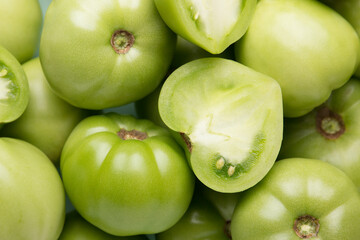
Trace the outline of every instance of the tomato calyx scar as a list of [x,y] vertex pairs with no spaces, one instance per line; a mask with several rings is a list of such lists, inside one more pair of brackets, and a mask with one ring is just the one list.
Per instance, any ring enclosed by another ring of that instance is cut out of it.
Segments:
[[189,150],[190,154],[192,151],[192,144],[189,137],[184,133],[180,132],[180,135],[184,141],[186,145],[188,150]]
[[129,131],[125,129],[120,129],[117,133],[117,134],[121,139],[126,140],[132,139],[137,140],[144,140],[149,137],[148,136],[145,132],[142,132],[134,129]]
[[294,222],[293,228],[297,236],[301,238],[302,239],[309,239],[313,237],[317,237],[318,233],[320,229],[320,224],[319,220],[314,217],[310,215],[305,215],[298,217]]
[[331,140],[335,140],[339,138],[345,131],[345,124],[342,118],[338,113],[334,112],[327,107],[323,106],[317,110],[316,119],[316,130],[325,138]]
[[123,30],[118,30],[114,32],[111,38],[111,44],[114,50],[117,54],[126,54],[130,50],[133,45],[135,41],[134,35],[131,33],[127,31]]

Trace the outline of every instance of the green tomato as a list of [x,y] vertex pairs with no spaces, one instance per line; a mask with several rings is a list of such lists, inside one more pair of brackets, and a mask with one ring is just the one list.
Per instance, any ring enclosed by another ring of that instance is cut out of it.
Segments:
[[360,239],[360,196],[355,186],[345,173],[331,165],[320,160],[304,159],[284,159],[276,163],[267,176],[258,184],[244,193],[236,206],[231,225],[232,240],[252,240],[256,239],[269,240],[277,240],[318,239],[335,240],[342,239],[351,240]]
[[0,38],[0,45],[2,45],[16,57],[18,61],[22,63],[32,58],[37,50],[39,40],[42,22],[42,12],[38,0],[0,0],[1,11],[0,18],[0,27],[1,31]]
[[68,136],[79,121],[86,116],[87,112],[83,110],[74,107],[55,95],[49,86],[43,73],[39,59],[37,58],[27,62],[22,66],[27,76],[30,88],[30,100],[28,106],[23,114],[17,120],[5,125],[2,130],[1,135],[11,137],[22,139],[34,145],[44,152],[55,164],[58,164],[62,148]]
[[138,120],[130,116],[122,116],[115,113],[109,113],[105,115],[94,116],[84,119],[73,131],[65,144],[62,154],[60,166],[66,191],[73,205],[86,220],[109,234],[123,236],[158,233],[171,227],[182,217],[189,205],[192,197],[194,185],[194,177],[188,165],[183,151],[171,137],[170,133],[165,129],[157,126],[147,120]]
[[196,194],[193,199],[189,208],[183,217],[171,228],[166,231],[159,234],[156,237],[157,240],[197,240],[201,239],[212,240],[229,240],[230,238],[228,235],[228,224],[210,203],[204,198]]
[[359,147],[360,143],[360,83],[357,79],[352,79],[342,87],[334,91],[326,103],[301,118],[285,119],[284,130],[284,138],[280,153],[280,158],[299,157],[320,159],[334,165],[344,171],[353,181],[360,192],[360,151]]
[[56,240],[59,236],[64,223],[65,213],[65,196],[63,186],[59,175],[56,169],[48,158],[39,150],[30,144],[23,141],[9,138],[0,138],[0,204],[0,239],[13,240]]
[[71,104],[81,108],[94,109],[101,109],[119,106],[141,99],[155,89],[160,83],[168,70],[175,48],[176,36],[164,23],[158,13],[153,1],[145,0],[109,0],[105,1],[91,0],[58,0],[51,3],[46,13],[43,32],[40,45],[40,58],[43,69],[48,81],[55,92]]
[[176,0],[155,0],[156,6],[161,16],[169,27],[176,33],[182,37],[211,53],[216,54],[223,52],[227,47],[241,38],[246,31],[250,23],[257,1],[255,0],[229,0],[225,1],[211,0],[212,1],[184,0],[180,1]]
[[60,240],[146,240],[148,239],[144,236],[120,237],[110,235],[102,231],[89,223],[80,216],[76,211],[72,211],[66,215],[66,219],[64,227],[59,239]]
[[[354,28],[360,37],[360,13],[359,15],[360,9],[360,0],[321,0],[321,2],[323,2],[331,7],[343,16]],[[360,77],[360,64],[355,74],[358,77]],[[359,57],[360,55],[360,48],[359,50]]]
[[289,117],[296,117],[304,115],[324,102],[330,95],[332,90],[340,87],[347,82],[357,67],[360,59],[359,39],[353,27],[343,18],[333,10],[314,0],[263,0],[258,3],[253,19],[245,36],[236,43],[235,49],[236,59],[243,64],[272,77],[278,81],[282,89],[284,109],[284,116]]
[[29,88],[27,79],[24,71],[20,64],[14,56],[7,50],[0,45],[0,123],[5,123],[13,121],[18,118],[25,110],[28,104],[29,98]]
[[165,124],[172,130],[179,133],[178,138],[187,152],[188,160],[197,178],[208,187],[219,192],[238,192],[253,186],[263,178],[273,165],[279,151],[282,139],[283,121],[281,91],[279,85],[274,79],[254,71],[234,61],[218,58],[203,58],[186,64],[174,71],[165,82],[161,90],[159,100],[159,113]]

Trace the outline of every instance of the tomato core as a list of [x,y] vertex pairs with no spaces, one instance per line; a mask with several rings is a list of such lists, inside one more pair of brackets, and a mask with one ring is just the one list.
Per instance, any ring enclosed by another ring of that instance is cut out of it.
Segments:
[[144,132],[138,131],[134,129],[129,131],[125,129],[120,129],[120,130],[117,134],[121,139],[126,140],[132,139],[139,140],[144,140],[148,137],[146,133]]
[[231,220],[229,220],[225,222],[224,231],[226,236],[230,239],[232,239],[231,232]]
[[189,137],[184,133],[180,133],[180,134],[184,141],[190,153],[192,152],[192,145]]
[[135,40],[134,36],[130,32],[123,30],[118,30],[114,32],[111,39],[111,44],[115,52],[119,54],[124,54],[128,52],[131,48],[133,45]]
[[319,220],[309,215],[304,215],[299,217],[295,220],[293,228],[297,236],[298,236],[302,239],[309,239],[313,237],[317,237],[320,227],[320,225]]
[[338,114],[332,111],[328,108],[327,107],[323,107],[318,110],[316,118],[316,128],[319,133],[324,137],[327,139],[332,140],[339,138],[345,131],[345,124],[341,116]]

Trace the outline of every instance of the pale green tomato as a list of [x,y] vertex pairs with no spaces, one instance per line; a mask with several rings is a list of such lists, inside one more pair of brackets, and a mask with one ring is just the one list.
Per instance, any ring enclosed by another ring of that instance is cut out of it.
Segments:
[[39,59],[37,58],[25,63],[23,67],[28,79],[30,90],[30,100],[27,108],[20,118],[15,121],[5,125],[1,131],[1,135],[11,137],[22,139],[34,145],[44,152],[55,164],[58,164],[62,148],[68,136],[79,121],[87,115],[86,111],[77,108],[69,104],[54,94],[50,88],[43,73]]
[[234,61],[220,58],[202,58],[183,65],[172,73],[166,80],[161,90],[159,98],[159,112],[162,119],[169,128],[177,133],[178,142],[183,146],[187,154],[189,163],[198,179],[209,188],[221,192],[237,192],[242,191],[254,185],[262,179],[270,169],[274,163],[279,151],[282,139],[283,121],[281,92],[279,84],[273,79]]
[[42,15],[40,5],[38,0],[0,0],[1,11],[0,18],[0,27],[1,31],[0,38],[0,45],[2,45],[15,56],[20,63],[27,61],[33,57],[37,49],[40,37],[40,33],[42,22]]
[[166,25],[162,20],[156,9],[154,2],[150,0],[56,0],[51,3],[45,15],[44,27],[40,45],[40,59],[45,74],[51,86],[56,93],[71,104],[78,107],[89,109],[101,109],[120,106],[141,99],[151,92],[159,85],[166,73],[173,57],[176,41],[176,36]]
[[257,1],[255,0],[228,0],[224,1],[214,0],[155,0],[156,7],[167,25],[177,34],[198,46],[213,54],[218,54],[222,52],[233,43],[241,38],[246,31],[253,15]]
[[296,117],[304,115],[327,100],[333,90],[340,87],[347,82],[358,66],[359,60],[359,39],[354,29],[342,16],[323,4],[312,0],[261,0],[258,4],[252,21],[246,34],[235,46],[236,59],[243,64],[272,77],[279,82],[283,94],[284,116],[289,117]]
[[38,149],[30,144],[23,141],[9,138],[0,138],[0,221],[0,239],[9,240],[57,240],[63,227],[65,216],[65,196],[62,182],[56,169],[49,159]]

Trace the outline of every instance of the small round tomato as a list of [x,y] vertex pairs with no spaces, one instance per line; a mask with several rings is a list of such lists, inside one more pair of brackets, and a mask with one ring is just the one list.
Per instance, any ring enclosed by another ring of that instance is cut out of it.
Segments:
[[343,239],[360,239],[360,196],[355,186],[345,173],[333,166],[320,160],[295,158],[278,161],[263,180],[252,188],[243,193],[235,209],[231,226],[232,240],[277,239],[290,240],[303,239],[324,239],[328,240]]
[[54,163],[58,164],[62,148],[68,136],[77,123],[88,114],[83,110],[74,107],[55,95],[49,86],[43,73],[39,59],[37,58],[27,62],[22,66],[27,76],[30,89],[30,101],[24,113],[17,120],[5,125],[1,131],[1,135],[21,139],[26,141],[34,145],[44,152]]
[[57,240],[60,234],[64,223],[65,213],[65,196],[62,181],[56,169],[49,159],[38,149],[30,144],[23,141],[9,138],[0,138],[0,221],[0,239],[13,240]]
[[275,80],[234,61],[220,58],[202,58],[183,65],[172,73],[165,82],[161,90],[159,98],[159,113],[165,124],[172,130],[178,133],[177,137],[187,153],[189,163],[198,179],[209,188],[221,192],[238,192],[253,186],[263,178],[273,165],[280,149],[283,127],[282,103],[280,86]]
[[19,62],[17,60],[10,52],[1,46],[0,47],[0,123],[5,123],[13,121],[18,118],[25,110],[28,104],[29,98],[29,88],[27,78],[25,73]]
[[319,159],[330,163],[344,171],[353,181],[360,191],[360,147],[360,114],[360,82],[356,79],[352,79],[342,87],[334,91],[326,103],[304,116],[300,118],[285,119],[284,126],[284,137],[279,156],[282,158],[299,157]]
[[123,236],[158,233],[171,227],[182,217],[189,205],[192,197],[194,185],[194,177],[187,163],[184,153],[166,129],[159,127],[147,120],[139,120],[129,116],[124,116],[114,113],[89,117],[80,122],[70,135],[63,149],[60,166],[66,191],[75,208],[86,220],[109,234]]
[[173,57],[176,41],[176,36],[166,25],[162,20],[156,9],[154,2],[147,0],[109,0],[105,1],[91,0],[63,0],[52,2],[46,12],[43,32],[40,45],[40,59],[45,74],[51,86],[56,93],[71,104],[78,107],[89,109],[101,109],[119,106],[141,99],[151,92],[159,85],[166,73]]
[[261,0],[258,4],[252,21],[247,32],[242,39],[236,43],[235,50],[236,58],[239,62],[256,70],[270,76],[279,82],[283,94],[284,116],[289,117],[298,117],[304,115],[327,100],[333,90],[342,86],[347,82],[358,66],[360,60],[359,55],[360,48],[359,39],[353,27],[340,15],[333,10],[318,1],[308,0]]
[[146,240],[148,239],[144,236],[120,237],[107,234],[89,223],[80,216],[76,211],[72,211],[66,215],[66,219],[64,227],[60,236],[58,240],[82,240],[80,239],[87,240]]
[[172,0],[155,0],[156,7],[167,25],[177,34],[200,47],[213,54],[218,54],[222,52],[229,46],[243,36],[248,27],[254,12],[257,0],[228,0],[224,1],[212,0],[201,1],[197,0],[188,0],[184,1]]
[[1,11],[0,18],[0,27],[1,31],[0,38],[0,45],[2,45],[15,56],[20,63],[22,63],[32,58],[37,50],[42,22],[42,14],[39,2],[38,0],[0,0]]

